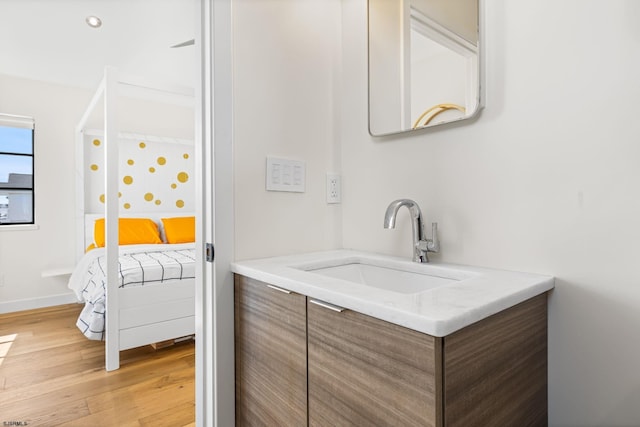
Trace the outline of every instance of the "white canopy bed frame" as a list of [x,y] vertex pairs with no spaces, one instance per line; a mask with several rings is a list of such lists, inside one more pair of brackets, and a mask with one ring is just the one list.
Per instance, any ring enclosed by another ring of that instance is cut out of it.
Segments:
[[[164,286],[119,287],[118,259],[119,255],[119,239],[118,220],[119,216],[118,195],[118,138],[119,132],[117,119],[118,93],[119,86],[123,85],[163,92],[163,90],[118,80],[117,70],[112,67],[106,67],[104,77],[76,128],[76,197],[77,203],[76,220],[78,236],[85,236],[89,215],[85,213],[84,162],[84,142],[83,134],[89,119],[102,99],[104,103],[104,174],[105,182],[104,197],[106,281],[105,356],[105,366],[107,371],[117,370],[120,365],[119,351],[176,338],[195,334],[195,279],[182,280],[181,283]],[[78,244],[78,260],[83,252],[84,244]],[[158,217],[158,214],[146,214],[140,214],[147,217]],[[83,243],[86,238],[79,237]]]

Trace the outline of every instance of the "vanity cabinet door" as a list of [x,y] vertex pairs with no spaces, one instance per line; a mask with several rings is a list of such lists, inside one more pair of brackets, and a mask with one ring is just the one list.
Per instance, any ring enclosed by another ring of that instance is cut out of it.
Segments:
[[310,298],[307,304],[308,328],[308,358],[309,426],[432,426],[441,425],[442,410],[439,397],[440,393],[441,340],[349,310],[337,312],[315,304]]
[[306,327],[306,297],[295,293],[285,293],[256,280],[235,275],[235,314],[236,426],[305,426],[307,422]]

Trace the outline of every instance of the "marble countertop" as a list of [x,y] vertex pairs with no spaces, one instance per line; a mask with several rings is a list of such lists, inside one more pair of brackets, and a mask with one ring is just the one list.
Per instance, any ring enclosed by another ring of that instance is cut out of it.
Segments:
[[[231,267],[233,272],[335,305],[374,317],[437,337],[443,337],[485,318],[554,288],[554,278],[551,276],[435,262],[424,264],[415,263],[408,259],[344,249],[235,262]],[[403,293],[356,283],[315,273],[307,270],[359,262],[450,279],[447,284],[414,293]]]

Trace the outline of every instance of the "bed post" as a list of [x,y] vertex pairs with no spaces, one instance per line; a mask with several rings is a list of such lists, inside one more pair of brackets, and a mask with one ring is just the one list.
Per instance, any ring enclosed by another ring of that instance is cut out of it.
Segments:
[[78,263],[84,253],[84,236],[85,232],[84,225],[85,206],[84,193],[84,133],[83,129],[76,129],[75,166],[75,213],[76,239],[75,258],[74,265]]
[[105,320],[105,335],[106,371],[118,370],[120,363],[119,356],[120,346],[119,337],[118,260],[119,253],[118,228],[118,218],[119,214],[118,203],[118,151],[117,100],[117,70],[112,67],[105,67],[104,116],[105,136],[104,140],[105,160],[105,210],[106,262],[107,268],[106,305],[108,309]]
[[94,95],[77,125],[75,131],[76,136],[75,165],[76,193],[76,264],[82,257],[85,250],[85,241],[84,237],[85,233],[85,179],[84,169],[85,165],[84,152],[84,135],[85,127],[89,118],[95,107],[100,101],[104,93],[104,88],[105,82],[103,77]]

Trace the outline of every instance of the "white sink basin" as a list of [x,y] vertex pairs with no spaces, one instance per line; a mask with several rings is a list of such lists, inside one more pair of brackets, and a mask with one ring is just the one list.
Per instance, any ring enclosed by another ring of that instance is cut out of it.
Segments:
[[305,270],[313,273],[318,274],[390,291],[408,294],[418,293],[426,290],[456,282],[456,279],[446,278],[393,269],[371,265],[356,263],[338,266],[321,268],[313,270]]
[[404,265],[389,263],[382,265],[374,260],[360,259],[347,260],[336,261],[337,265],[325,265],[317,266],[309,265],[297,267],[307,272],[321,275],[371,287],[404,294],[413,294],[454,283],[469,277],[454,270],[435,269],[427,265],[415,264]]

